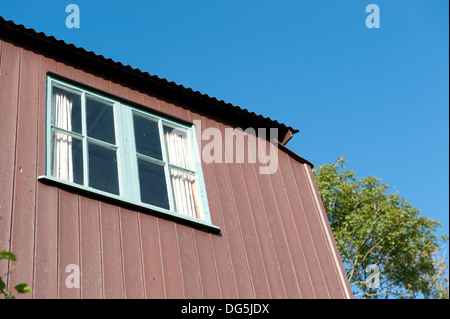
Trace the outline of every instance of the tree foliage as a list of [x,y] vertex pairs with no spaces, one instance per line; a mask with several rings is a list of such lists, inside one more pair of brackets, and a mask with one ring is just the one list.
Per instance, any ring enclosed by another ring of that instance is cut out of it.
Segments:
[[[389,186],[377,178],[372,176],[357,178],[355,172],[345,169],[345,160],[341,156],[335,163],[322,165],[313,171],[338,247],[345,268],[355,297],[370,298],[448,298],[448,274],[446,277],[446,266],[445,259],[436,257],[441,253],[442,242],[449,241],[445,236],[437,237],[436,230],[443,225],[437,221],[421,215],[419,210],[397,194],[389,192]],[[373,274],[370,270],[374,264],[378,271],[377,276],[378,285],[373,284]]]
[[[0,274],[0,299],[4,298],[5,299],[15,299],[15,295],[12,294],[8,291],[7,286],[3,279],[5,277],[10,274],[13,270],[15,266],[16,256],[11,252],[3,249],[0,253],[0,261],[8,262],[12,263],[12,267],[4,274]],[[32,293],[32,291],[29,285],[24,283],[14,286],[14,290],[19,294]],[[0,219],[1,221],[1,214]]]
[[[6,299],[15,299],[15,295],[9,293],[7,289],[6,284],[3,280],[3,277],[10,273],[13,269],[15,267],[12,267],[8,272],[8,273],[1,276],[0,277],[0,298],[2,297]],[[16,261],[16,257],[13,253],[9,251],[3,250],[4,251],[0,251],[0,260],[2,260],[14,262]],[[30,293],[32,292],[30,286],[24,283],[20,283],[22,284],[19,284],[14,287],[15,291],[19,294]]]

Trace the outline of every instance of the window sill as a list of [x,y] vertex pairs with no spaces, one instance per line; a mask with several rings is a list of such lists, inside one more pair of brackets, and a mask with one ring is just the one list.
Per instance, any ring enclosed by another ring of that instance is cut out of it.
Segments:
[[44,184],[57,186],[73,192],[80,193],[87,196],[121,205],[142,212],[151,214],[163,218],[179,222],[181,224],[185,224],[198,229],[218,234],[220,231],[220,227],[214,225],[207,222],[171,211],[162,208],[147,204],[132,202],[134,201],[127,200],[119,196],[101,191],[58,179],[50,176],[40,176],[36,179]]

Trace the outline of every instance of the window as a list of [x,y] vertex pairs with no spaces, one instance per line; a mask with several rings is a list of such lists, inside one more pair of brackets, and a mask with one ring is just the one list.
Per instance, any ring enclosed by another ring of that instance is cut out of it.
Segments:
[[63,82],[48,76],[47,135],[47,162],[45,179],[54,181],[129,203],[215,228],[211,223],[201,167],[193,126],[184,124],[153,114],[101,95]]

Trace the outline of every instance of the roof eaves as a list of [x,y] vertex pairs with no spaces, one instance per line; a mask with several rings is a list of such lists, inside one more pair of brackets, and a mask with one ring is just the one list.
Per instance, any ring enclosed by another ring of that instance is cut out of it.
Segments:
[[277,121],[249,111],[248,110],[208,95],[176,83],[141,70],[103,56],[66,42],[45,34],[7,20],[0,16],[0,34],[18,41],[22,40],[26,45],[35,46],[45,50],[45,43],[47,47],[47,53],[52,54],[56,54],[63,51],[65,58],[71,58],[83,63],[83,65],[89,64],[94,66],[103,65],[106,70],[110,71],[115,70],[114,74],[119,75],[125,73],[135,78],[133,83],[139,86],[152,89],[172,97],[176,96],[182,100],[198,103],[191,103],[191,105],[197,106],[200,100],[204,111],[215,113],[219,115],[230,116],[235,120],[243,124],[248,124],[248,126],[269,128],[274,127],[281,130],[280,140],[285,144],[298,130]]

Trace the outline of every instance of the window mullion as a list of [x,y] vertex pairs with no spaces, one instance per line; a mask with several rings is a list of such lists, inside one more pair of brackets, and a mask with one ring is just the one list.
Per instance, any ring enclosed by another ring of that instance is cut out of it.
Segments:
[[176,165],[168,163],[169,168],[173,168],[186,173],[193,174],[191,175],[196,175],[196,171],[191,170],[183,167],[181,166]]
[[81,134],[71,131],[66,130],[56,126],[52,125],[50,125],[50,132],[57,131],[66,135],[67,135],[81,139],[83,139],[84,136]]
[[129,108],[122,104],[116,103],[117,111],[117,129],[116,136],[119,144],[119,155],[118,166],[121,185],[121,193],[124,197],[133,201],[137,201],[139,198],[139,184],[137,176],[137,161],[135,157],[135,152],[134,137],[132,121],[132,113]]
[[86,95],[84,91],[81,94],[81,105],[82,131],[83,139],[82,137],[83,153],[83,178],[84,184],[85,186],[89,186],[89,174],[88,165],[89,167],[88,158],[88,151],[87,130],[87,122],[86,118],[87,114],[86,109]]
[[160,141],[162,152],[163,160],[165,163],[164,168],[166,179],[167,192],[169,199],[170,210],[174,211],[175,209],[175,204],[173,191],[171,178],[170,177],[170,170],[168,164],[168,157],[166,145],[165,141],[164,136],[163,124],[161,119],[159,119],[158,122],[158,126],[160,137]]
[[[166,165],[166,162],[162,160],[145,155],[138,153],[136,153],[138,159],[140,159],[156,164],[163,166]],[[172,164],[168,164],[169,166]]]
[[[90,137],[86,137],[88,143],[92,143],[102,147],[107,148],[113,150],[117,150],[122,143],[118,142],[120,143],[113,144],[94,138]],[[70,132],[68,133],[65,134],[74,135],[76,138],[77,134],[73,134]],[[59,130],[63,132],[65,131],[57,128],[57,130]],[[119,134],[116,134],[116,136],[119,136]],[[117,139],[119,139],[118,137]]]
[[52,155],[51,157],[52,149],[52,133],[51,122],[52,114],[53,92],[52,88],[53,86],[52,79],[51,79],[47,77],[47,95],[46,118],[46,175],[50,176],[51,174],[51,163]]
[[189,129],[190,143],[192,158],[196,172],[197,189],[200,195],[201,199],[199,204],[201,204],[202,212],[201,210],[202,219],[207,221],[211,224],[211,216],[210,218],[208,203],[206,191],[206,186],[205,186],[203,173],[201,165],[201,158],[200,156],[201,150],[198,150],[196,131],[194,126]]

